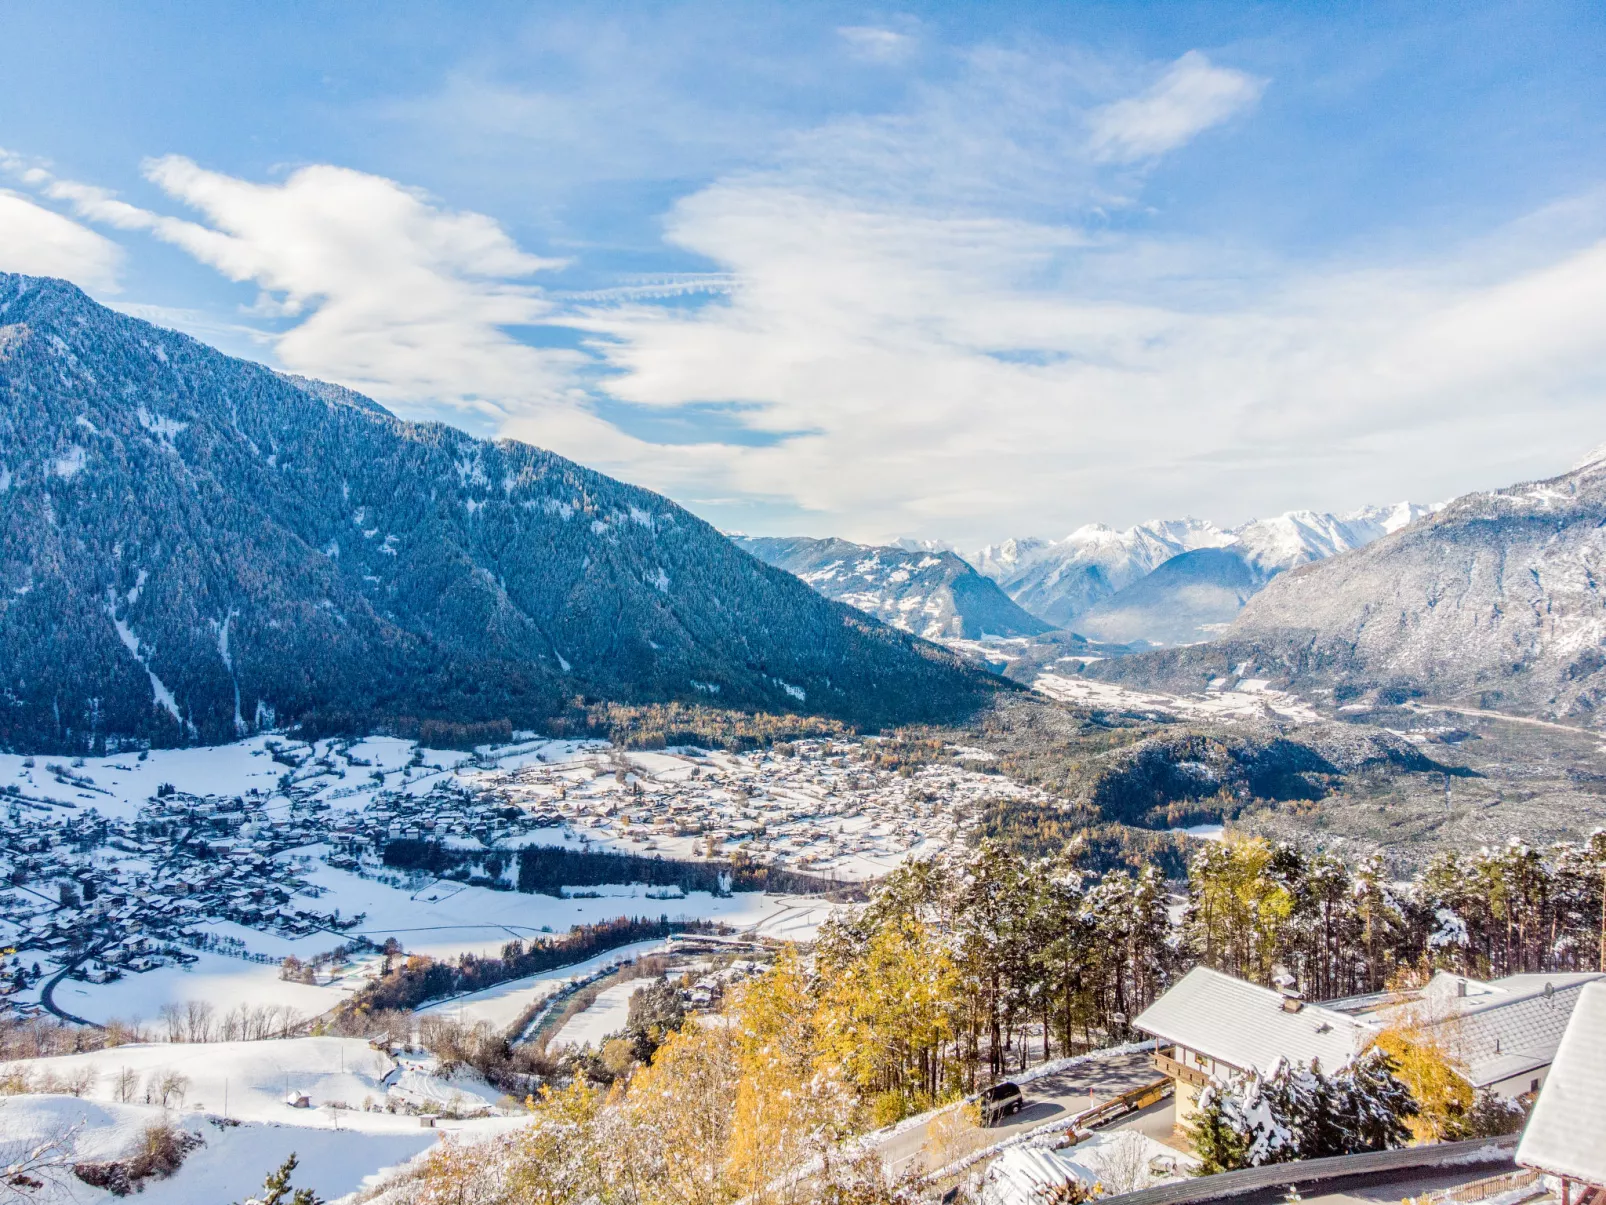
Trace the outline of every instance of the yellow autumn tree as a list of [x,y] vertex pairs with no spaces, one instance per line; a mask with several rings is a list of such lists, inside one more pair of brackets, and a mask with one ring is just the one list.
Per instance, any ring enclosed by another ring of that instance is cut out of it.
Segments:
[[1459,1025],[1448,1008],[1435,1009],[1430,1001],[1405,991],[1420,981],[1406,971],[1396,975],[1390,985],[1396,996],[1388,1025],[1373,1040],[1398,1065],[1395,1074],[1410,1089],[1420,1112],[1408,1122],[1415,1142],[1437,1142],[1461,1138],[1465,1118],[1475,1101],[1465,1062],[1458,1056]]
[[726,1019],[734,1037],[739,1067],[727,1168],[734,1191],[756,1205],[796,1205],[813,1191],[802,1173],[850,1130],[856,1103],[837,1066],[819,1050],[816,1016],[819,1005],[795,950],[786,949],[770,972],[739,989],[727,1006]]
[[905,916],[873,933],[862,956],[843,967],[824,988],[817,1019],[823,1056],[833,1062],[870,1101],[872,1123],[881,1125],[938,1102],[943,1092],[943,1049],[954,1040],[961,1001],[959,997],[960,977],[950,954],[925,923]]
[[1265,839],[1229,836],[1227,840],[1202,846],[1189,867],[1188,939],[1209,966],[1261,984],[1270,984],[1285,930],[1294,909],[1294,898],[1272,872],[1273,850]]

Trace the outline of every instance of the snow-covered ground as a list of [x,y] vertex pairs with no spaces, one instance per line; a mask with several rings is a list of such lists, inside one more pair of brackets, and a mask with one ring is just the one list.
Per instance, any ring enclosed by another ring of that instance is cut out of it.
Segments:
[[[365,1103],[383,1105],[388,1079],[399,1068],[395,1059],[358,1038],[316,1037],[242,1042],[129,1044],[86,1053],[12,1063],[32,1075],[66,1082],[87,1071],[94,1079],[83,1098],[111,1103],[131,1092],[141,1103],[153,1078],[174,1072],[187,1078],[181,1111],[214,1113],[234,1119],[334,1129],[334,1115],[339,1114],[340,1127],[390,1132],[418,1126],[415,1118],[361,1111]],[[312,1110],[290,1107],[284,1100],[291,1091],[308,1095]]]
[[330,985],[314,986],[282,980],[278,967],[203,952],[192,967],[167,966],[102,985],[66,980],[55,989],[56,1004],[71,1014],[102,1024],[114,1019],[130,1022],[153,1022],[166,1004],[184,1005],[191,1001],[206,1001],[220,1014],[241,1006],[271,1006],[291,1009],[302,1017],[314,1017],[330,1010],[354,990],[355,979]]
[[624,1029],[628,1022],[629,1001],[634,993],[648,985],[643,980],[628,980],[605,988],[590,1007],[568,1020],[554,1036],[550,1045],[554,1048],[561,1046],[591,1046],[599,1049],[605,1038]]
[[[293,1183],[311,1187],[327,1199],[357,1190],[380,1169],[398,1165],[434,1144],[439,1131],[421,1128],[413,1118],[410,1126],[387,1131],[334,1129],[326,1124],[320,1129],[261,1122],[219,1126],[200,1113],[180,1114],[175,1121],[201,1138],[203,1144],[189,1153],[179,1171],[169,1179],[147,1179],[138,1198],[145,1205],[197,1205],[241,1200],[260,1190],[264,1176],[294,1152],[299,1164]],[[114,1160],[129,1153],[146,1127],[170,1116],[159,1106],[121,1104],[56,1095],[10,1097],[0,1102],[0,1146],[31,1144],[49,1137],[66,1127],[78,1126],[73,1156],[80,1161]],[[116,1200],[108,1190],[91,1187],[68,1174],[31,1198],[45,1205],[83,1205]]]
[[1194,719],[1251,721],[1268,720],[1299,724],[1319,722],[1322,718],[1311,706],[1292,694],[1271,689],[1264,680],[1243,680],[1232,690],[1216,688],[1184,696],[1157,691],[1137,690],[1091,679],[1043,672],[1034,679],[1031,686],[1053,698],[1085,707]]
[[[358,1038],[301,1038],[203,1044],[132,1044],[94,1052],[11,1064],[37,1079],[48,1077],[59,1083],[90,1077],[82,1097],[45,1094],[0,1098],[0,1149],[78,1125],[73,1154],[77,1160],[110,1160],[125,1155],[145,1126],[169,1119],[200,1135],[204,1141],[172,1179],[146,1181],[141,1200],[159,1203],[220,1202],[243,1199],[293,1150],[301,1163],[294,1182],[314,1187],[326,1199],[356,1190],[367,1178],[428,1148],[441,1132],[480,1136],[517,1122],[517,1117],[438,1122],[437,1128],[424,1128],[417,1116],[380,1111],[387,1100],[470,1111],[494,1104],[500,1095],[470,1071],[442,1079],[429,1056],[393,1057]],[[45,1194],[44,1201],[98,1201],[110,1194],[68,1178],[66,1193]],[[171,1074],[184,1078],[183,1090],[163,1105],[145,1102],[147,1091]],[[287,1104],[290,1094],[306,1094],[310,1108]]]
[[[573,925],[626,916],[718,919],[738,929],[794,940],[810,940],[834,906],[805,897],[743,892],[722,898],[698,891],[676,900],[649,899],[640,885],[624,886],[604,897],[571,900],[438,882],[414,899],[409,893],[319,865],[314,876],[347,913],[368,911],[372,919],[352,932],[379,942],[395,936],[409,952],[451,958],[466,950],[493,957],[509,939],[565,932]],[[204,952],[192,967],[168,966],[101,985],[67,980],[56,988],[56,1003],[70,1013],[98,1023],[156,1019],[164,1005],[207,1000],[220,1013],[239,1005],[288,1007],[309,1018],[330,1010],[376,974],[379,955],[354,957],[335,980],[314,986],[283,980],[278,967]],[[449,1013],[462,1012],[466,1020],[510,1024],[527,1006],[588,969],[628,958],[651,942],[621,948],[582,963],[556,969],[434,1006]],[[278,957],[293,952],[304,958],[330,948],[338,939],[322,934],[292,942],[232,925],[250,949],[265,948]]]
[[436,1003],[420,1011],[422,1015],[443,1016],[470,1026],[484,1023],[501,1033],[513,1025],[531,1005],[545,999],[576,979],[665,948],[667,943],[655,940],[630,944],[582,962],[504,983],[482,991]]

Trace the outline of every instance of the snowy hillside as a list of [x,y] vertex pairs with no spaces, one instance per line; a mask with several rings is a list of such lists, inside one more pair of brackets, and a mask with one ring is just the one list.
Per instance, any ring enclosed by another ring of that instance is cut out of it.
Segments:
[[[150,1125],[172,1125],[198,1139],[174,1175],[141,1180],[137,1199],[157,1205],[239,1201],[261,1187],[263,1176],[293,1152],[300,1162],[296,1180],[331,1198],[360,1188],[367,1179],[433,1146],[445,1132],[467,1137],[492,1133],[511,1124],[505,1119],[443,1121],[427,1129],[404,1104],[407,1077],[439,1093],[463,1092],[453,1082],[430,1073],[434,1063],[426,1057],[398,1059],[360,1039],[305,1038],[244,1042],[129,1044],[92,1052],[12,1063],[8,1069],[38,1083],[73,1084],[75,1095],[43,1093],[11,1096],[0,1103],[0,1144],[38,1142],[70,1128],[74,1163],[126,1159]],[[113,1194],[69,1174],[32,1199],[51,1203],[112,1201]],[[464,1112],[480,1112],[499,1095],[482,1083],[462,1101]],[[305,1095],[305,1106],[291,1105],[286,1098]]]
[[1029,636],[1049,630],[1049,625],[1012,602],[999,586],[950,551],[939,548],[859,545],[845,540],[798,537],[737,537],[733,541],[766,563],[794,574],[827,597],[851,605],[894,627],[933,640]]
[[1248,605],[1225,636],[1294,660],[1310,680],[1337,681],[1347,690],[1402,690],[1593,721],[1606,697],[1601,674],[1606,652],[1606,461],[1588,458],[1581,467],[1555,478],[1458,498],[1427,519],[1353,553],[1282,576]]

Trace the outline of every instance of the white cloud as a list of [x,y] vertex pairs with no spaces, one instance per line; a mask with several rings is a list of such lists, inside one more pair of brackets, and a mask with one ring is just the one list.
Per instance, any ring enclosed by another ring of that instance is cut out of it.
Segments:
[[715,261],[734,280],[726,299],[692,312],[633,305],[592,311],[584,320],[605,335],[612,392],[641,406],[732,400],[764,403],[749,418],[762,431],[808,433],[766,448],[624,451],[605,467],[675,491],[694,477],[708,493],[787,499],[817,515],[801,527],[868,538],[913,531],[964,540],[1204,509],[1225,521],[1302,504],[1339,507],[1416,490],[1435,495],[1486,483],[1521,474],[1511,461],[1594,442],[1606,365],[1597,319],[1606,309],[1606,242],[1585,245],[1490,279],[1467,278],[1443,263],[1305,273],[1286,267],[1246,283],[1230,254],[1115,239],[1096,241],[1068,226],[938,217],[908,209],[876,209],[754,178],[717,185],[681,202],[668,225],[672,240]]
[[58,213],[10,191],[0,189],[0,271],[67,278],[92,291],[115,292],[123,253],[116,243]]
[[842,26],[836,31],[856,57],[876,62],[894,64],[904,62],[915,49],[915,39],[910,35],[886,28],[874,26]]
[[232,280],[260,285],[259,312],[301,320],[273,340],[279,362],[293,371],[329,378],[387,400],[448,402],[502,415],[511,407],[563,400],[578,353],[524,346],[504,329],[547,321],[554,308],[526,279],[561,263],[521,251],[495,221],[480,214],[451,212],[421,193],[384,178],[334,166],[316,165],[295,170],[282,184],[257,184],[202,169],[188,159],[172,156],[148,162],[146,175],[170,195],[201,214],[201,223],[179,219],[132,206],[97,188],[49,178],[34,180],[52,196],[71,202],[82,216],[125,229],[141,229],[186,251]]
[[[666,239],[710,270],[557,298],[535,284],[553,262],[522,251],[492,218],[458,212],[394,181],[330,166],[308,166],[271,185],[237,180],[174,157],[150,164],[149,176],[199,220],[185,220],[128,205],[101,191],[37,174],[31,182],[91,221],[149,232],[263,292],[261,308],[290,324],[273,342],[284,366],[367,390],[403,411],[443,401],[481,407],[502,430],[687,501],[704,499],[726,525],[880,538],[909,532],[963,541],[1195,511],[1226,522],[1303,505],[1334,509],[1410,493],[1433,498],[1563,465],[1597,441],[1606,365],[1597,316],[1606,309],[1606,196],[1567,205],[1567,217],[1434,257],[1300,267],[1245,248],[1151,238],[1091,216],[1133,163],[1174,147],[1252,103],[1263,83],[1186,54],[1145,94],[1096,108],[1114,92],[1100,64],[981,47],[941,86],[917,80],[898,112],[842,116],[683,196],[664,218]],[[724,402],[769,445],[651,444],[600,418],[594,392],[648,410]],[[590,332],[590,354],[526,347],[506,331],[533,322]]]
[[1234,69],[1215,66],[1199,51],[1189,51],[1171,65],[1155,84],[1139,95],[1111,103],[1091,113],[1089,121],[1091,151],[1096,159],[1107,162],[1132,162],[1156,156],[1181,146],[1201,132],[1222,123],[1256,103],[1267,82]]

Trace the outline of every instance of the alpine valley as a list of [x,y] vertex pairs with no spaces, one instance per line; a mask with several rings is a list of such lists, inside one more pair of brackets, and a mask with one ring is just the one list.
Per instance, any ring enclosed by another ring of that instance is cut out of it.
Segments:
[[[348,388],[281,374],[99,305],[67,281],[0,274],[0,1053],[6,1150],[73,1152],[52,1165],[98,1199],[139,1189],[151,1203],[242,1199],[275,1165],[359,1203],[516,1200],[497,1167],[550,1178],[570,1150],[595,1171],[625,1149],[619,1184],[691,1130],[659,1102],[699,1091],[720,1126],[757,1099],[800,1133],[850,1135],[869,1163],[931,1156],[949,1121],[905,1117],[1043,1055],[1042,1089],[1065,1112],[1147,1081],[1148,1055],[1127,1046],[1141,1002],[1274,916],[1279,954],[1327,992],[1361,992],[1434,958],[1517,959],[1509,928],[1465,882],[1518,884],[1559,928],[1532,968],[1576,963],[1597,920],[1606,805],[1606,455],[1554,478],[1423,505],[1288,514],[1227,529],[1193,518],[1003,542],[966,557],[946,544],[723,534],[673,502],[540,449],[399,418]],[[889,1030],[930,987],[951,1030],[918,1051]],[[764,1161],[700,1201],[755,1200],[775,1170]],[[937,1202],[931,1195],[866,1196],[852,1185],[798,1201]],[[803,1182],[825,1163],[790,1136],[786,1166]],[[783,1039],[749,1064],[738,1039],[768,1025]],[[855,1039],[772,1059],[804,1036],[852,1033]],[[861,1052],[903,1050],[897,1086]],[[953,1123],[975,1150],[994,1137]]]

